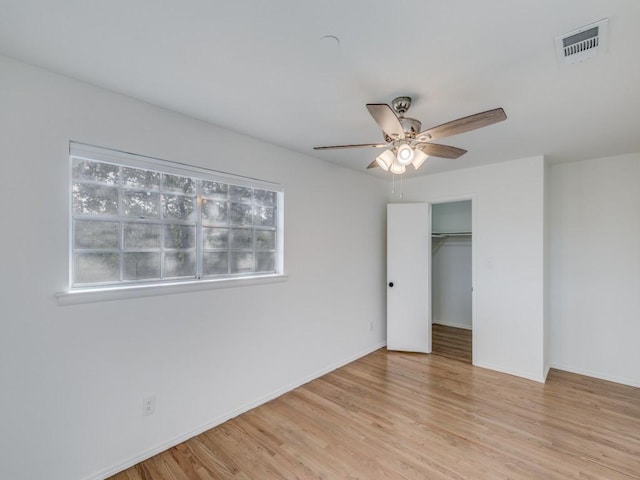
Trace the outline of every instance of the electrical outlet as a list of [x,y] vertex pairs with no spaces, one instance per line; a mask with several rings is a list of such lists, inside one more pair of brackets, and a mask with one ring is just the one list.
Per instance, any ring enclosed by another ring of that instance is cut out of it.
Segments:
[[142,403],[142,415],[144,416],[153,414],[155,411],[155,407],[156,399],[155,395],[150,395],[152,396],[145,397],[143,398]]

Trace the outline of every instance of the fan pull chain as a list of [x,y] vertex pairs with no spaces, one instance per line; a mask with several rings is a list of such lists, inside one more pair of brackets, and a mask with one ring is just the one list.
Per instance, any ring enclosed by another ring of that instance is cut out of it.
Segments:
[[[400,199],[403,199],[403,175],[400,175],[400,193],[399,195]],[[396,174],[393,174],[392,181],[392,194],[393,196],[396,192],[395,185]]]

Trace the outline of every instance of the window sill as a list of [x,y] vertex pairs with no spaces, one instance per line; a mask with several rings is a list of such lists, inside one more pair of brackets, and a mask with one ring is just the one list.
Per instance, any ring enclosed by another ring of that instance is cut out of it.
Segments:
[[131,286],[83,289],[66,292],[61,292],[56,294],[58,305],[62,306],[89,303],[154,296],[201,291],[215,289],[257,285],[284,282],[289,278],[286,274],[273,274],[261,276],[238,278],[231,278],[212,280],[199,280],[153,285],[135,285]]

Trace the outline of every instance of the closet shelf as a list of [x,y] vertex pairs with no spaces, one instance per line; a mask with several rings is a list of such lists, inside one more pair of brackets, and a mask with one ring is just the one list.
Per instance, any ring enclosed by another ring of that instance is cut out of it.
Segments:
[[447,239],[452,238],[472,238],[472,232],[451,232],[447,233],[441,232],[432,232],[432,239],[434,239],[434,242],[432,242],[432,255],[436,253],[446,242],[447,244]]
[[470,237],[472,236],[472,232],[452,232],[448,233],[440,232],[433,232],[432,234],[432,238],[439,238],[460,237],[466,237],[464,236]]

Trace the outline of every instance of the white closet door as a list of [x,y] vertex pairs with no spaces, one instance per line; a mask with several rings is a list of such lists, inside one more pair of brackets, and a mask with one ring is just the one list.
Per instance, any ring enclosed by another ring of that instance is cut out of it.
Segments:
[[388,204],[387,209],[387,349],[394,350],[431,353],[430,284],[430,213],[428,204]]

